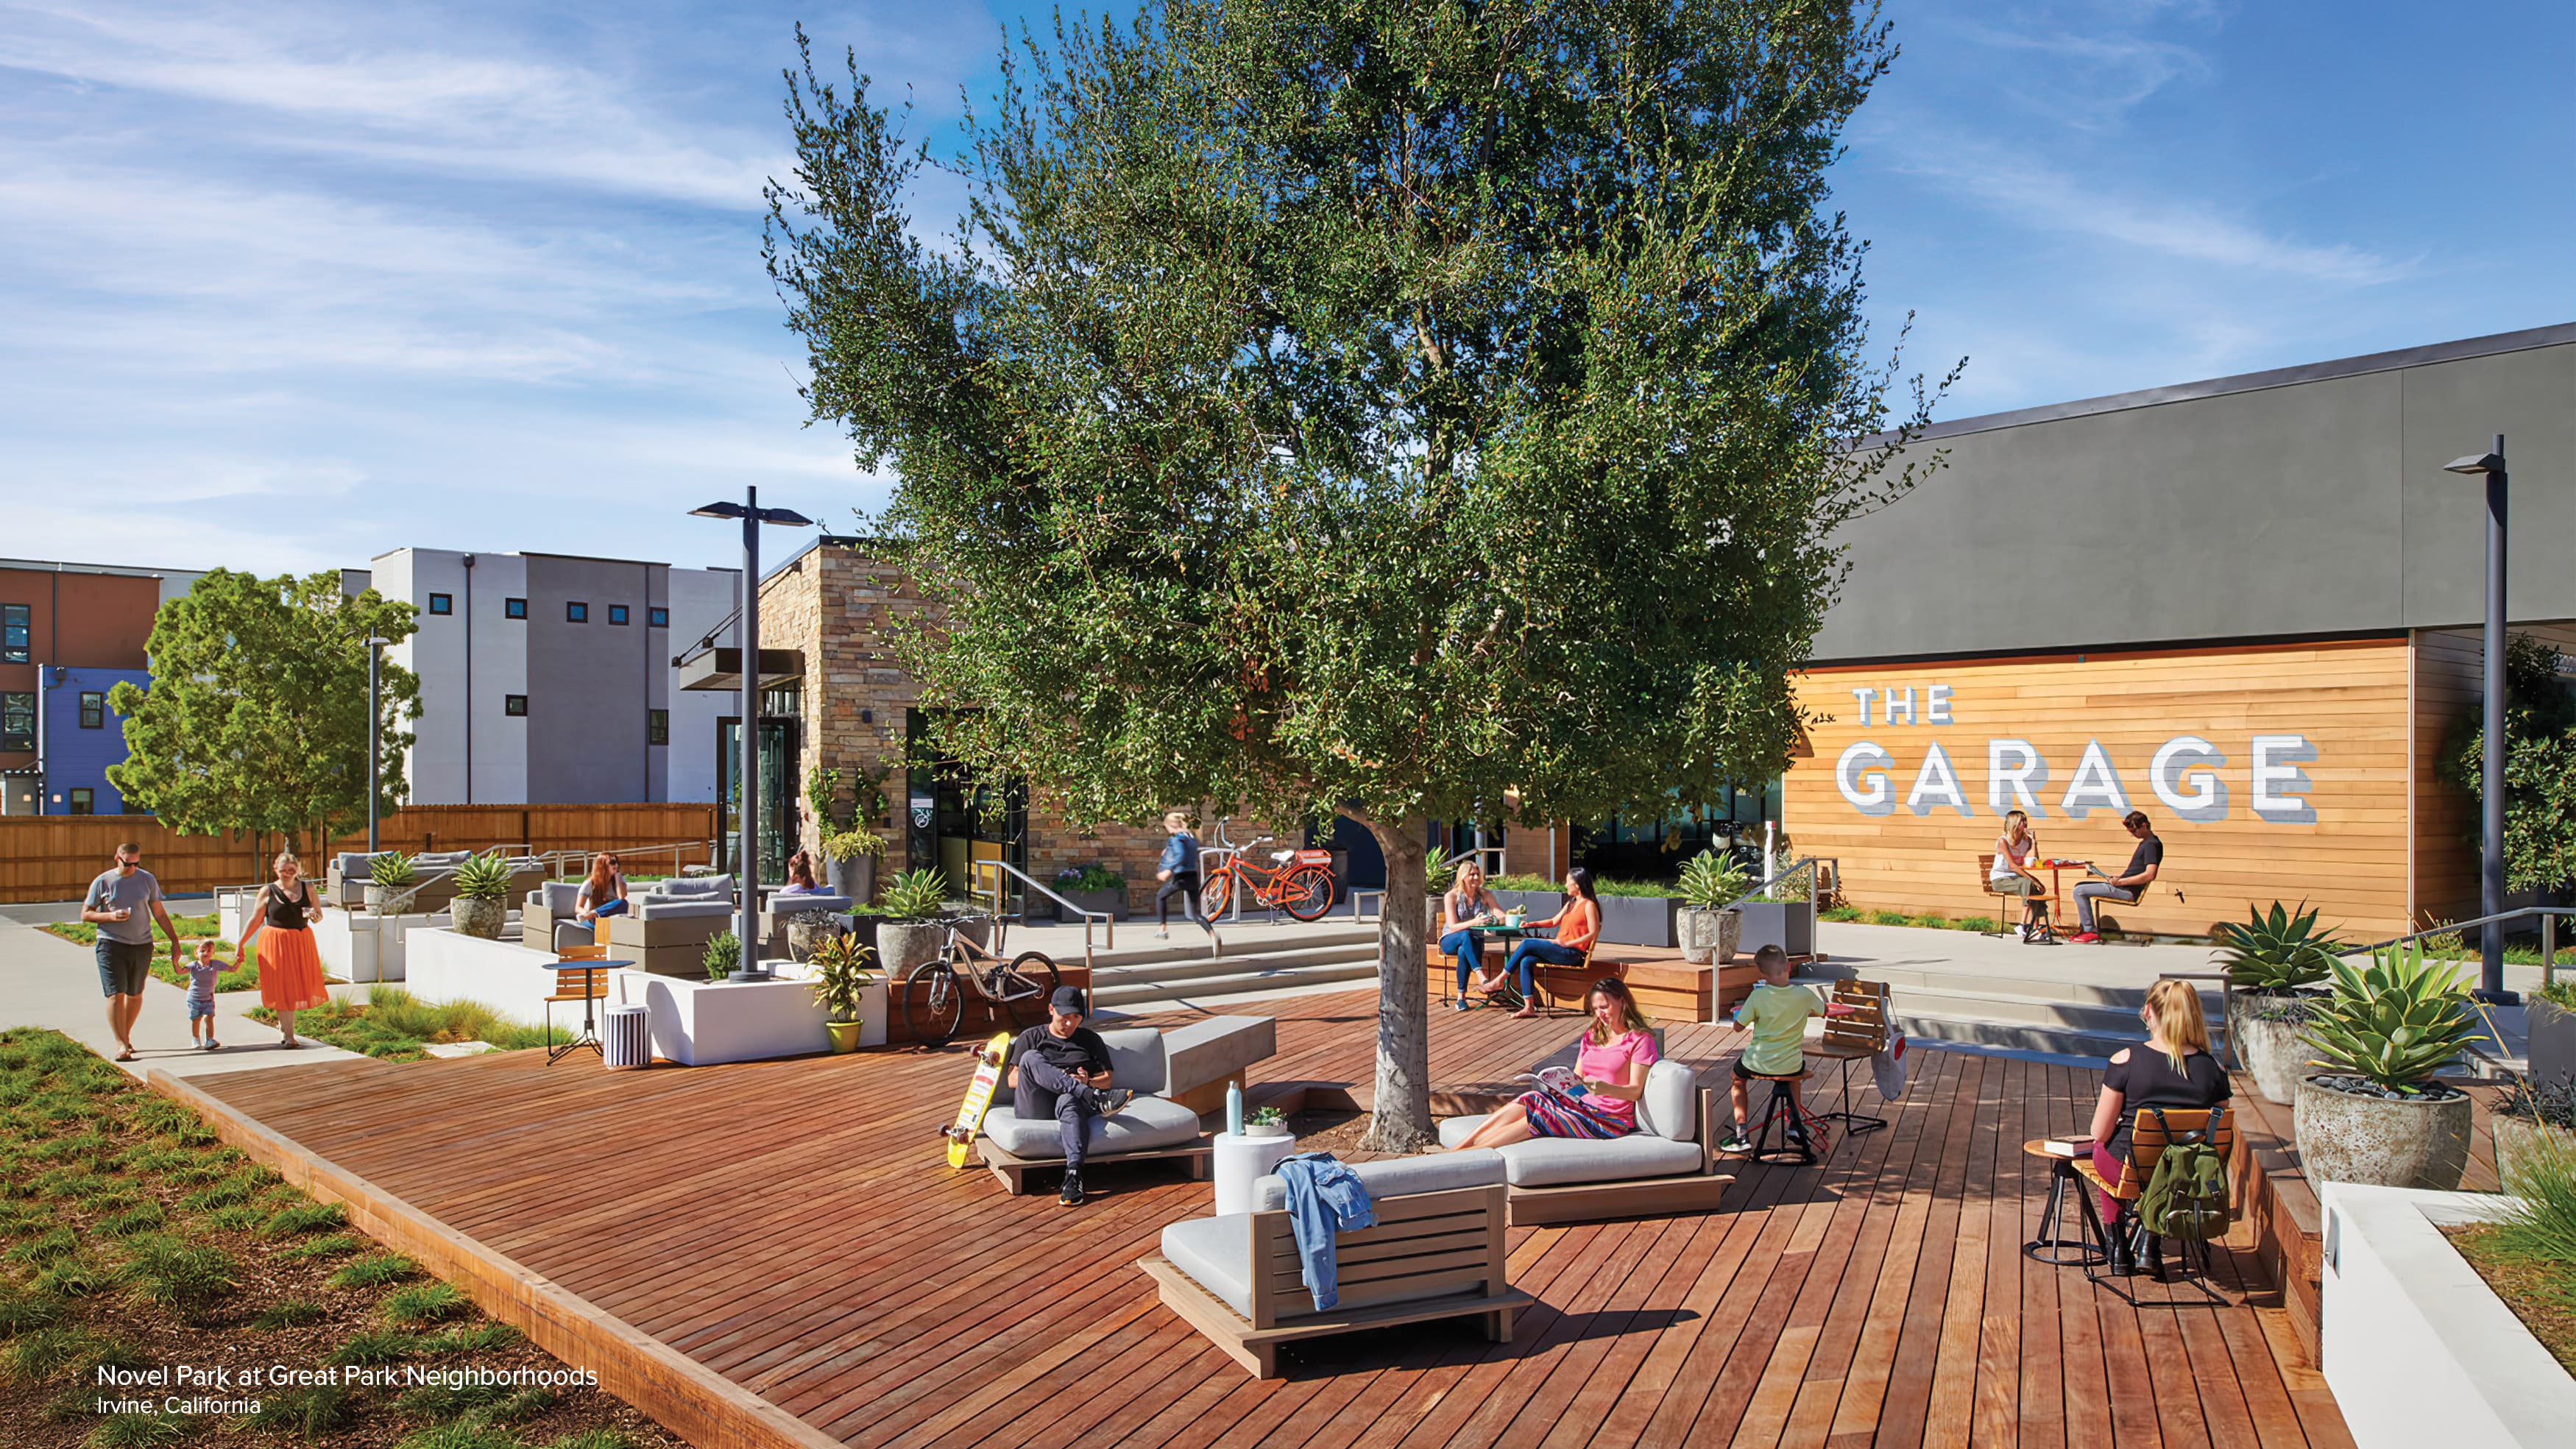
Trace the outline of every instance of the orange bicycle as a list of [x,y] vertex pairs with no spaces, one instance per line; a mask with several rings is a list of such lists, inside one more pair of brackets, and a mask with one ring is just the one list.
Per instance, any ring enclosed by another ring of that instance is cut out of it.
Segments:
[[1274,910],[1281,910],[1300,922],[1310,922],[1324,917],[1338,894],[1338,884],[1330,868],[1331,852],[1314,848],[1273,850],[1267,853],[1268,866],[1255,862],[1245,854],[1256,846],[1273,843],[1275,837],[1261,836],[1239,847],[1225,838],[1224,821],[1220,820],[1216,834],[1216,846],[1231,852],[1224,862],[1208,872],[1202,884],[1201,905],[1204,916],[1212,921],[1231,906],[1237,887],[1245,888],[1253,901]]

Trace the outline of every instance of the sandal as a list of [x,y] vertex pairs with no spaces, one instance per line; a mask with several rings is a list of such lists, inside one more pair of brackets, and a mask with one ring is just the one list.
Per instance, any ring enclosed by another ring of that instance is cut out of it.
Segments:
[[305,1044],[301,1039],[293,1038],[284,1038],[281,1043],[281,1049],[301,1049]]
[[135,1051],[130,1047],[123,1049],[113,1060],[119,1062],[131,1062],[137,1059]]

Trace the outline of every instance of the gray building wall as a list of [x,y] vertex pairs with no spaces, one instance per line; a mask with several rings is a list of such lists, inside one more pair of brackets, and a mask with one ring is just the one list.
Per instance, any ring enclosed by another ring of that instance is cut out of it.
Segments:
[[[649,628],[649,608],[668,597],[663,565],[534,554],[527,558],[527,802],[574,803],[662,799],[655,783],[667,777],[654,763],[668,748],[648,744],[648,710],[658,706],[652,685],[668,670],[668,631]],[[588,605],[586,623],[571,623],[566,606],[575,600]],[[610,624],[612,605],[625,606],[629,623]]]
[[1936,425],[1915,449],[1947,449],[1947,465],[1905,499],[1847,526],[1838,537],[1852,568],[1813,648],[1818,662],[2455,627],[2480,617],[2483,511],[2481,482],[2441,471],[2445,461],[2485,451],[2496,432],[2506,433],[2512,480],[2509,612],[2517,622],[2576,618],[2576,572],[2564,563],[2576,530],[2576,324]]

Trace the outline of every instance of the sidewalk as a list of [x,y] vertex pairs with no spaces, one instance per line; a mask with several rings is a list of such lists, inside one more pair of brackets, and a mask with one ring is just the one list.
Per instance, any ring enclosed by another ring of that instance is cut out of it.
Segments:
[[[119,1064],[138,1079],[155,1067],[183,1077],[354,1058],[356,1054],[305,1037],[306,1046],[289,1052],[279,1045],[279,1028],[252,1020],[245,1013],[260,1002],[256,990],[221,994],[217,999],[216,1036],[224,1044],[221,1052],[202,1052],[190,1045],[184,989],[154,978],[147,981],[144,1004],[132,1031],[138,1059]],[[112,1061],[118,1049],[108,1026],[93,951],[16,921],[0,919],[0,1028],[30,1026],[57,1029]],[[166,939],[155,945],[166,953]]]

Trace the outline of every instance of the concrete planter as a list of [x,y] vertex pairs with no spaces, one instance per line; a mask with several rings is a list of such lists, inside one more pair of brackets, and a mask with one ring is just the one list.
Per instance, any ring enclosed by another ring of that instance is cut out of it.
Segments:
[[1739,908],[1742,916],[1740,950],[1749,953],[1758,951],[1763,945],[1776,945],[1793,957],[1814,954],[1814,909],[1809,901],[1799,900],[1791,902],[1750,902]]
[[1651,897],[1605,896],[1599,898],[1602,915],[1602,942],[1668,948],[1678,945],[1675,919],[1681,904],[1679,897]]
[[1676,922],[1680,947],[1686,963],[1700,965],[1715,963],[1722,966],[1731,962],[1742,938],[1743,918],[1740,910],[1685,908],[1677,913]]
[[2526,1118],[2497,1114],[2490,1119],[2498,1177],[2510,1188],[2515,1164],[2552,1151],[2576,1161],[2576,1131]]
[[809,959],[822,943],[838,933],[838,919],[834,914],[820,911],[805,911],[790,915],[784,928],[789,951],[793,958],[799,960]]
[[872,897],[875,872],[875,857],[862,855],[846,860],[823,858],[823,864],[829,892],[857,903],[868,903]]
[[[1106,912],[1114,921],[1123,921],[1129,918],[1129,909],[1124,888],[1093,891],[1080,891],[1057,888],[1057,893],[1073,904],[1077,910]],[[1033,894],[1029,901],[1029,915],[1033,918],[1056,919],[1063,913],[1053,900]],[[1073,916],[1066,919],[1077,921],[1082,917]]]
[[2227,1044],[2241,1068],[2251,1074],[2262,1097],[2276,1103],[2294,1103],[2301,1078],[2308,1073],[2310,1052],[2295,1022],[2265,1018],[2248,1009],[2259,1003],[2283,999],[2230,992],[2227,998],[2225,1026]]
[[2576,1082],[2576,1012],[2534,995],[2528,998],[2528,1074],[2532,1084]]
[[2312,1183],[2343,1182],[2437,1191],[2457,1190],[2467,1165],[2473,1113],[2471,1100],[2465,1093],[2434,1100],[2393,1100],[2350,1093],[2324,1085],[2312,1074],[2299,1080],[2294,1103],[2294,1132],[2304,1174]]
[[507,915],[506,898],[496,897],[480,898],[460,896],[451,903],[450,912],[453,929],[462,935],[488,940],[499,940]]
[[903,981],[914,968],[933,959],[938,953],[944,937],[944,928],[936,922],[902,921],[881,918],[877,930],[877,943],[881,964],[895,981]]

